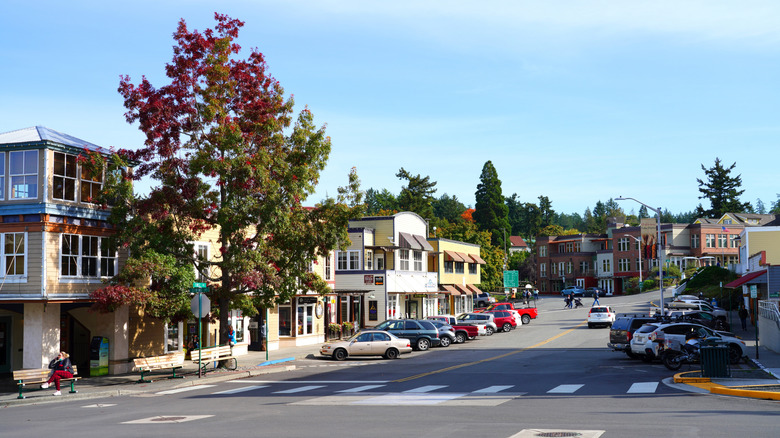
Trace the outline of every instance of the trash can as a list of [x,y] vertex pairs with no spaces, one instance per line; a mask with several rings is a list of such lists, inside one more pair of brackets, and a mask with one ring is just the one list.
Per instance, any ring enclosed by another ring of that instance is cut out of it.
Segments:
[[725,346],[702,346],[700,349],[701,377],[720,378],[730,377],[729,348]]
[[108,375],[108,370],[109,342],[108,338],[100,336],[96,336],[92,338],[90,346],[90,377],[105,375]]

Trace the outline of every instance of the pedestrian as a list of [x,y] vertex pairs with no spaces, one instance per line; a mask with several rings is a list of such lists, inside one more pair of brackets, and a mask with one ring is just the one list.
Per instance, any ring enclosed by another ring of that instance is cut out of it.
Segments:
[[538,298],[539,293],[538,289],[534,289],[533,293],[534,297],[534,300],[537,300]]
[[565,309],[569,308],[570,304],[570,300],[568,295],[564,296],[564,303],[565,301],[564,309]]
[[599,296],[598,290],[594,290],[594,299],[593,306],[600,305],[599,298],[598,300]]
[[232,347],[236,344],[235,332],[232,326],[233,325],[228,325],[228,342],[231,348]]
[[574,301],[573,295],[570,293],[568,296],[568,308],[571,309],[573,304],[573,299]]
[[738,311],[738,315],[741,321],[742,328],[743,330],[747,330],[747,321],[748,313],[744,305],[745,304],[741,304],[739,309]]
[[61,386],[60,382],[62,378],[73,378],[73,370],[71,362],[67,353],[63,351],[61,351],[56,358],[51,361],[48,368],[54,370],[47,382],[41,384],[41,388],[45,389],[49,387],[50,383],[54,382],[56,390],[53,394],[55,396],[61,395]]
[[703,292],[699,291],[698,296],[700,300],[703,300]]

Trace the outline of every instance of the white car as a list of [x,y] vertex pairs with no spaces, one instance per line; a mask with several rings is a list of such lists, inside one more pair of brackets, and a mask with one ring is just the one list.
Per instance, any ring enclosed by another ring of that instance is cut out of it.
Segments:
[[645,324],[635,332],[631,342],[631,350],[636,354],[642,354],[648,361],[658,357],[661,348],[680,350],[682,344],[686,342],[686,334],[696,331],[701,339],[714,340],[727,345],[729,349],[729,359],[732,364],[736,364],[747,355],[747,348],[744,342],[729,332],[716,331],[702,325],[693,323],[675,323],[657,324]]
[[592,306],[588,315],[588,327],[592,328],[600,325],[608,327],[611,327],[616,318],[616,313],[612,307],[608,306]]
[[523,322],[522,321],[522,317],[520,314],[517,310],[508,309],[504,311],[506,311],[512,314],[513,317],[516,323],[517,328],[518,327],[522,326]]

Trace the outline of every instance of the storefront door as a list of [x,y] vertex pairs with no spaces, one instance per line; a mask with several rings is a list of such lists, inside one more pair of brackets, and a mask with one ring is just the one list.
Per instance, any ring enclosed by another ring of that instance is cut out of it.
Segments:
[[10,355],[11,348],[10,344],[11,336],[11,318],[7,317],[0,317],[0,374],[6,373],[10,373],[11,369],[10,360],[11,360]]

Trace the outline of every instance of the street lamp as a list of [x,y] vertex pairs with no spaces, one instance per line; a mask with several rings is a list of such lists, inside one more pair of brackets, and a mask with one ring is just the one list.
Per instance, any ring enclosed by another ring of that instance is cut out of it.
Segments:
[[638,248],[639,262],[639,290],[641,294],[643,281],[642,278],[642,260],[641,243],[641,239],[634,236],[628,234],[624,234],[624,236],[633,238],[637,243]]
[[618,201],[625,200],[632,200],[642,205],[656,213],[657,227],[657,252],[659,272],[661,311],[663,315],[664,309],[664,294],[663,271],[662,250],[660,226],[660,222],[661,212],[660,208],[654,208],[634,198],[621,196],[614,199]]

